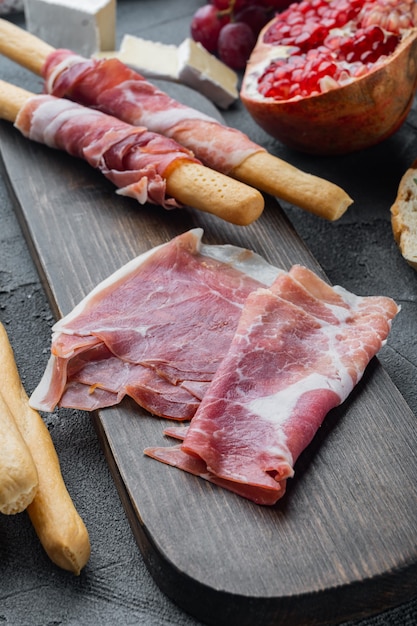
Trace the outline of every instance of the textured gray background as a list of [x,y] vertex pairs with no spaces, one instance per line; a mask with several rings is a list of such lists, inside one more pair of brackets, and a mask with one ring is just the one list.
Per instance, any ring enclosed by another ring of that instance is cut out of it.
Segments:
[[[157,588],[147,571],[130,529],[88,415],[77,411],[62,410],[44,416],[57,449],[66,483],[75,503],[89,530],[92,546],[91,559],[79,578],[55,568],[43,552],[25,513],[12,517],[0,516],[0,623],[23,626],[90,624],[127,624],[192,626],[198,623],[171,603]],[[236,125],[272,152],[308,171],[324,176],[343,186],[355,199],[355,204],[340,221],[329,223],[289,206],[285,208],[296,228],[320,263],[330,280],[360,294],[382,294],[392,296],[402,307],[387,344],[379,358],[417,416],[417,332],[417,274],[403,262],[392,239],[389,211],[400,176],[417,155],[417,111],[413,110],[404,126],[394,137],[378,147],[353,156],[332,159],[314,158],[290,152],[256,127],[239,105],[225,115],[231,125]],[[0,176],[0,319],[6,326],[25,387],[30,394],[39,381],[48,356],[53,318],[47,300],[16,219],[5,182]],[[118,0],[118,45],[124,33],[157,39],[166,43],[179,43],[188,36],[191,15],[202,2],[190,0],[180,3],[173,0]],[[415,626],[417,622],[417,599],[385,614],[354,623],[358,626]],[[0,77],[33,91],[41,90],[40,79],[0,57]],[[24,26],[23,14],[10,19]]]

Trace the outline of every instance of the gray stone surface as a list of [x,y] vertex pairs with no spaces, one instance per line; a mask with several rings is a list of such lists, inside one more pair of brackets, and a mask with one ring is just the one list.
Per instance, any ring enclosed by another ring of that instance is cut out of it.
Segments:
[[[91,534],[92,559],[78,578],[55,567],[43,552],[25,513],[12,517],[0,516],[0,622],[12,626],[120,624],[167,625],[190,626],[198,623],[171,603],[159,590],[148,573],[130,529],[88,414],[69,410],[60,410],[44,417],[56,445],[67,486]],[[327,223],[290,206],[284,208],[331,280],[361,294],[385,294],[393,297],[403,308],[380,355],[381,360],[417,417],[417,274],[402,261],[392,237],[389,211],[400,176],[416,156],[417,112],[413,110],[403,128],[383,145],[357,155],[335,159],[315,158],[292,153],[264,134],[239,106],[225,115],[231,125],[237,125],[274,153],[308,171],[322,175],[344,186],[357,202],[338,223]],[[7,329],[25,387],[30,394],[39,381],[48,357],[53,316],[15,215],[5,182],[0,176],[0,319]],[[118,7],[118,44],[125,32],[177,44],[187,36],[192,12],[202,3],[195,0],[182,3],[165,0],[120,0]],[[417,599],[382,615],[356,622],[356,626],[415,626],[417,622]],[[0,57],[0,77],[38,92],[41,80]],[[24,24],[23,14],[10,18],[20,25]]]

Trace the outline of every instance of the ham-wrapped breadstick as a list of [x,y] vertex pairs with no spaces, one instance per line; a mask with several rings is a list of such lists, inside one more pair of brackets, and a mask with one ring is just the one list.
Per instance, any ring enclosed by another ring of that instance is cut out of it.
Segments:
[[14,122],[24,136],[83,159],[99,170],[118,187],[118,194],[133,197],[141,203],[149,202],[170,208],[186,204],[198,209],[212,213],[230,222],[241,225],[249,224],[261,214],[265,202],[259,191],[204,166],[195,159],[190,152],[170,139],[141,127],[133,126],[111,116],[68,100],[45,94],[35,95],[0,80],[0,117]]
[[194,109],[178,102],[146,80],[117,59],[86,59],[66,50],[56,50],[29,33],[4,20],[0,20],[0,52],[45,78],[45,91],[60,97],[67,97],[87,106],[92,106],[132,124],[146,127],[150,130],[170,137],[193,152],[205,165],[317,215],[330,220],[339,219],[353,201],[344,190],[329,181],[306,173],[267,152],[264,148],[251,141],[244,133],[226,126]]

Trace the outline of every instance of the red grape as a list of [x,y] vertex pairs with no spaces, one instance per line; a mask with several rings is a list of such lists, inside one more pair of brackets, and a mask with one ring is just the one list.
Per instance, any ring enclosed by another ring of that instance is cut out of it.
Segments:
[[266,8],[275,12],[277,11],[281,11],[285,9],[294,2],[298,2],[301,0],[257,0],[254,4],[260,5]]
[[297,2],[301,0],[205,0],[211,2],[199,8],[195,13],[191,23],[191,35],[194,40],[202,44],[210,53],[215,54],[225,63],[234,69],[243,69],[255,44],[256,39],[260,31],[273,17],[275,12],[285,9],[293,2]]
[[259,36],[258,35],[260,31],[266,24],[270,19],[270,14],[264,8],[256,6],[248,6],[235,13],[234,20],[237,22],[244,22],[248,24],[252,30],[255,36]]
[[246,6],[250,6],[253,2],[253,0],[211,0],[211,4],[215,5],[219,10],[225,11],[229,10],[232,14]]
[[191,35],[194,40],[199,43],[211,53],[215,53],[217,51],[218,39],[222,27],[230,21],[230,15],[223,15],[219,12],[218,8],[211,4],[206,4],[198,9],[194,15],[191,24]]
[[211,4],[212,4],[219,10],[227,10],[230,8],[231,0],[211,0]]
[[234,4],[233,5],[233,11],[236,12],[242,9],[246,6],[253,4],[253,0],[235,0]]
[[226,64],[233,69],[239,70],[244,68],[256,41],[255,35],[253,33],[251,28],[244,22],[232,22],[223,26],[220,32],[218,40],[218,53],[221,60]]

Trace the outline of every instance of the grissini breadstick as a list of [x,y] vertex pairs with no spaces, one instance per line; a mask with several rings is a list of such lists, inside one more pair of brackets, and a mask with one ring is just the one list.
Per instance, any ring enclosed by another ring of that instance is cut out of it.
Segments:
[[264,208],[264,198],[255,188],[202,165],[195,163],[186,162],[178,164],[166,173],[166,187],[168,194],[175,198],[184,204],[217,216],[228,222],[241,226],[249,225],[260,216]]
[[0,323],[0,391],[29,449],[38,473],[38,486],[35,496],[27,508],[29,516],[37,534],[47,554],[55,564],[78,575],[90,557],[90,544],[88,532],[70,497],[63,479],[56,451],[49,432],[40,415],[29,406],[27,395],[22,385],[15,361],[13,351],[3,325]]
[[[204,166],[197,162],[180,158],[169,165],[164,173],[167,193],[182,204],[214,214],[229,222],[239,225],[245,225],[249,224],[258,218],[264,209],[264,199],[259,191],[249,186]],[[4,81],[0,81],[0,118],[8,121],[15,122],[22,108],[34,94]],[[94,114],[102,117],[104,126],[105,119],[110,117],[98,111]],[[130,125],[117,120],[118,125],[122,124],[128,129]],[[79,109],[90,110],[76,104]],[[57,99],[52,96],[47,97]]]
[[279,195],[280,199],[297,206],[311,213],[330,221],[334,221],[340,218],[352,203],[351,198],[338,186],[330,182],[301,170],[275,157],[267,152],[259,152],[250,156],[234,169],[232,173],[238,180],[243,180],[250,185],[257,186],[256,182],[259,176],[259,172],[263,173],[262,191],[274,195]]
[[14,123],[19,111],[28,99],[32,96],[31,92],[10,84],[4,81],[0,80],[0,119],[2,119]]
[[[255,152],[245,157],[227,173],[233,178],[286,201],[316,215],[332,221],[340,218],[353,202],[347,193],[337,185],[319,177],[305,173],[281,159],[261,149],[257,150],[255,145]],[[52,47],[29,33],[0,18],[0,52],[16,62],[42,76],[46,59],[55,51]],[[186,135],[182,132],[170,135],[180,143],[194,151],[197,157],[204,161],[198,153],[194,139],[198,133],[197,132]],[[225,150],[233,150],[225,138]],[[218,125],[225,133],[230,132],[230,128]],[[152,127],[147,115],[147,124],[150,130],[157,130]],[[191,139],[192,145],[186,144]],[[112,115],[118,115],[113,110]],[[210,167],[215,168],[210,162]]]
[[0,393],[0,512],[9,515],[22,512],[32,501],[38,487],[38,474],[32,456],[19,430],[12,414],[2,395]]
[[46,58],[55,49],[39,38],[20,28],[6,19],[0,18],[0,29],[1,51],[4,55],[15,61],[35,74],[40,75]]

